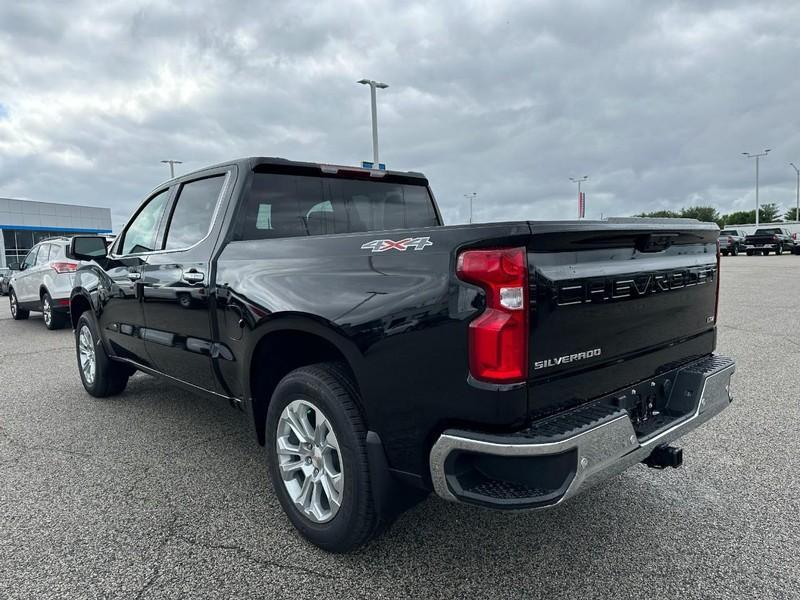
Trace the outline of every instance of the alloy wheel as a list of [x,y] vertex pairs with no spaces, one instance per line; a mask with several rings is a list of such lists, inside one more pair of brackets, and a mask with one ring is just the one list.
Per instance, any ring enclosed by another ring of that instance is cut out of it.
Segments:
[[45,323],[48,327],[51,325],[52,319],[52,307],[49,299],[46,295],[43,300],[43,316]]
[[277,425],[276,446],[278,465],[286,491],[300,513],[314,523],[326,523],[335,517],[341,505],[344,487],[344,470],[338,440],[330,422],[324,413],[309,401],[297,399],[289,403],[283,410]]
[[79,352],[80,366],[85,380],[90,386],[94,383],[96,372],[96,354],[94,345],[92,332],[87,325],[83,325],[79,333]]

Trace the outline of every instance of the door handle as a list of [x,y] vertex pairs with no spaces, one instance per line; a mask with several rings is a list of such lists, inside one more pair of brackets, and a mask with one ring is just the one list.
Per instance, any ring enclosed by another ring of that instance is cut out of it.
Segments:
[[137,272],[129,272],[127,276],[129,280],[134,281],[141,279],[141,273]]
[[204,274],[195,270],[196,269],[192,269],[182,274],[182,279],[187,282],[194,283],[203,281],[204,278]]

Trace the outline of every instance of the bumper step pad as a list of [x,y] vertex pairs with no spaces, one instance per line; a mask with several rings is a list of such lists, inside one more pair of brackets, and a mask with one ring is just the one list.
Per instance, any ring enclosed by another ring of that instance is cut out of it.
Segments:
[[[499,508],[536,508],[554,505],[584,489],[647,458],[657,446],[666,444],[698,426],[724,409],[731,402],[729,382],[736,366],[731,358],[714,355],[665,372],[653,378],[565,412],[536,421],[524,429],[507,435],[487,434],[463,430],[446,430],[433,446],[430,457],[431,475],[437,493],[444,498]],[[630,398],[640,398],[653,405],[650,415],[642,416],[641,403],[631,410]]]

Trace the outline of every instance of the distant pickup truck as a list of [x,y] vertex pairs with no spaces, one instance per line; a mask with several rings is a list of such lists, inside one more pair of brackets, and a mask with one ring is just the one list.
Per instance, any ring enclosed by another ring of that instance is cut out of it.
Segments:
[[737,229],[725,229],[720,232],[719,237],[721,254],[724,256],[730,255],[737,256],[740,250],[744,245],[746,234],[744,231]]
[[444,499],[497,509],[548,508],[639,462],[658,467],[681,465],[681,450],[668,444],[728,407],[733,360],[715,354],[719,268],[717,225],[691,221],[517,222],[444,226],[426,178],[418,173],[378,171],[267,158],[250,158],[213,166],[166,182],[148,195],[108,251],[100,237],[74,237],[69,255],[93,262],[79,269],[70,302],[80,376],[87,393],[100,397],[121,393],[133,372],[140,370],[244,411],[266,453],[274,491],[292,523],[308,539],[326,550],[344,552],[365,543],[401,512],[433,490]]
[[797,245],[793,235],[787,229],[778,227],[770,227],[768,228],[758,228],[753,234],[746,236],[743,246],[747,255],[750,256],[760,253],[766,256],[772,251],[777,255],[783,254],[784,249],[797,254],[800,249]]

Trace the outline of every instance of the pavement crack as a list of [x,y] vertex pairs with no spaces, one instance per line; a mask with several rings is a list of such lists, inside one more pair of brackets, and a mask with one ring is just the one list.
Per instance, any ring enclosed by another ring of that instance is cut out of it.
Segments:
[[139,590],[135,596],[136,600],[141,600],[144,596],[155,584],[162,575],[161,567],[161,563],[166,546],[176,537],[177,531],[177,522],[178,516],[175,512],[167,526],[167,532],[159,546],[157,553],[155,565],[152,573],[145,583]]
[[287,564],[277,561],[256,557],[247,549],[234,544],[217,544],[189,538],[185,536],[177,536],[183,541],[191,545],[198,546],[211,550],[219,550],[232,551],[241,555],[249,561],[259,565],[295,571],[300,571],[308,574],[327,579],[344,579],[339,577],[295,564]]

